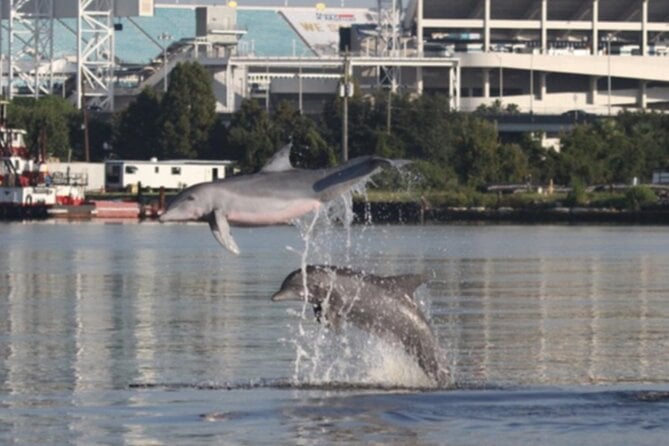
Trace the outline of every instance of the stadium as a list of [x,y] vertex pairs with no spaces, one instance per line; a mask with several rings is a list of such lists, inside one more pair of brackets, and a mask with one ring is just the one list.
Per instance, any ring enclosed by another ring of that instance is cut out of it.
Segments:
[[408,4],[403,26],[414,31],[419,46],[440,44],[461,63],[461,109],[470,111],[496,97],[504,103],[517,104],[521,110],[541,114],[554,114],[576,109],[598,114],[614,114],[624,108],[665,108],[669,99],[669,51],[666,33],[669,29],[669,2],[653,0],[482,0],[471,2],[448,0],[413,0]]
[[[394,0],[300,3],[253,0],[203,5],[195,1],[162,3],[145,0],[119,0],[111,10],[109,0],[87,2],[99,9],[85,13],[103,15],[106,26],[92,31],[96,38],[85,37],[76,13],[62,11],[61,7],[78,0],[55,2],[57,14],[36,14],[32,9],[14,10],[20,2],[2,1],[2,68],[1,85],[6,96],[35,95],[51,92],[71,98],[75,103],[106,110],[120,110],[144,87],[162,88],[173,66],[189,58],[200,61],[211,72],[219,113],[234,112],[244,98],[255,97],[269,108],[284,98],[295,102],[305,113],[317,113],[325,101],[341,92],[342,79],[349,75],[364,93],[380,88],[413,94],[441,92],[450,96],[452,108],[470,112],[482,106],[510,106],[529,115],[561,115],[567,113],[610,115],[625,109],[665,109],[669,100],[669,2],[656,0],[478,0],[470,3],[451,0]],[[41,22],[49,22],[51,42],[36,46],[37,39],[15,38],[37,28]],[[29,0],[23,5],[47,4],[54,0]],[[79,47],[94,48],[88,56],[77,53]]]

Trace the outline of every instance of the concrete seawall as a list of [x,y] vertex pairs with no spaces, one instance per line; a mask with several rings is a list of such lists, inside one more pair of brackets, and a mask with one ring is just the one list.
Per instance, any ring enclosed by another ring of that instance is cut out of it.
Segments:
[[354,207],[354,212],[358,221],[371,221],[377,223],[438,223],[461,222],[522,223],[532,224],[553,223],[586,223],[619,224],[655,224],[662,225],[669,224],[669,208],[656,208],[637,211],[627,210],[576,208],[520,209],[457,208],[449,207],[434,207],[426,208],[417,203],[376,202],[372,203],[355,202]]

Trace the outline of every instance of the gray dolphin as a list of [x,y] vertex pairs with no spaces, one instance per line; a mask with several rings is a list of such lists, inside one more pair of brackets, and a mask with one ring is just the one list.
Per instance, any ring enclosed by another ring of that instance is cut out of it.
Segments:
[[[404,275],[383,277],[359,272],[346,268],[322,265],[307,265],[306,270],[307,301],[313,305],[317,321],[323,319],[337,330],[344,321],[348,321],[359,328],[374,334],[385,340],[389,340],[401,344],[406,352],[415,358],[422,369],[438,386],[446,386],[449,382],[449,372],[447,367],[442,364],[444,355],[428,322],[413,298],[414,291],[426,280],[420,275]],[[283,282],[279,291],[272,296],[273,301],[304,300],[303,270],[299,269],[290,273]]]
[[166,211],[160,217],[160,222],[196,220],[206,219],[214,236],[219,243],[233,253],[238,254],[239,248],[230,234],[230,226],[262,226],[288,223],[295,219],[319,208],[323,203],[333,200],[356,185],[365,181],[384,167],[392,166],[401,167],[409,162],[404,160],[394,160],[373,156],[355,158],[342,165],[332,168],[311,170],[294,168],[289,159],[291,144],[288,144],[276,153],[260,172],[254,174],[235,176],[218,181],[201,183],[184,189],[171,201]]

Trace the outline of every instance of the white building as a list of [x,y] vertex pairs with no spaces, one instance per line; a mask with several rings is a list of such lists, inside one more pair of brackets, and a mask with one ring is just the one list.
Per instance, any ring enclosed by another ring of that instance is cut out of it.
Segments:
[[[560,114],[574,109],[599,114],[614,114],[623,109],[666,108],[669,98],[669,2],[665,0],[477,0],[469,2],[454,0],[410,0],[403,21],[404,28],[412,30],[419,48],[440,43],[460,62],[460,108],[466,112],[499,99],[504,104],[517,104],[521,111],[542,114]],[[427,68],[417,74],[426,91],[444,84],[441,75]]]

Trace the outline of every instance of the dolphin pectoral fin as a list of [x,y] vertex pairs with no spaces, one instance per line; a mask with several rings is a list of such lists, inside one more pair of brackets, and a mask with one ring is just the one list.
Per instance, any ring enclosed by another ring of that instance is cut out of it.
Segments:
[[217,210],[212,213],[209,220],[209,225],[215,239],[224,247],[231,252],[238,255],[240,251],[236,243],[230,233],[230,226],[225,216],[221,211]]

